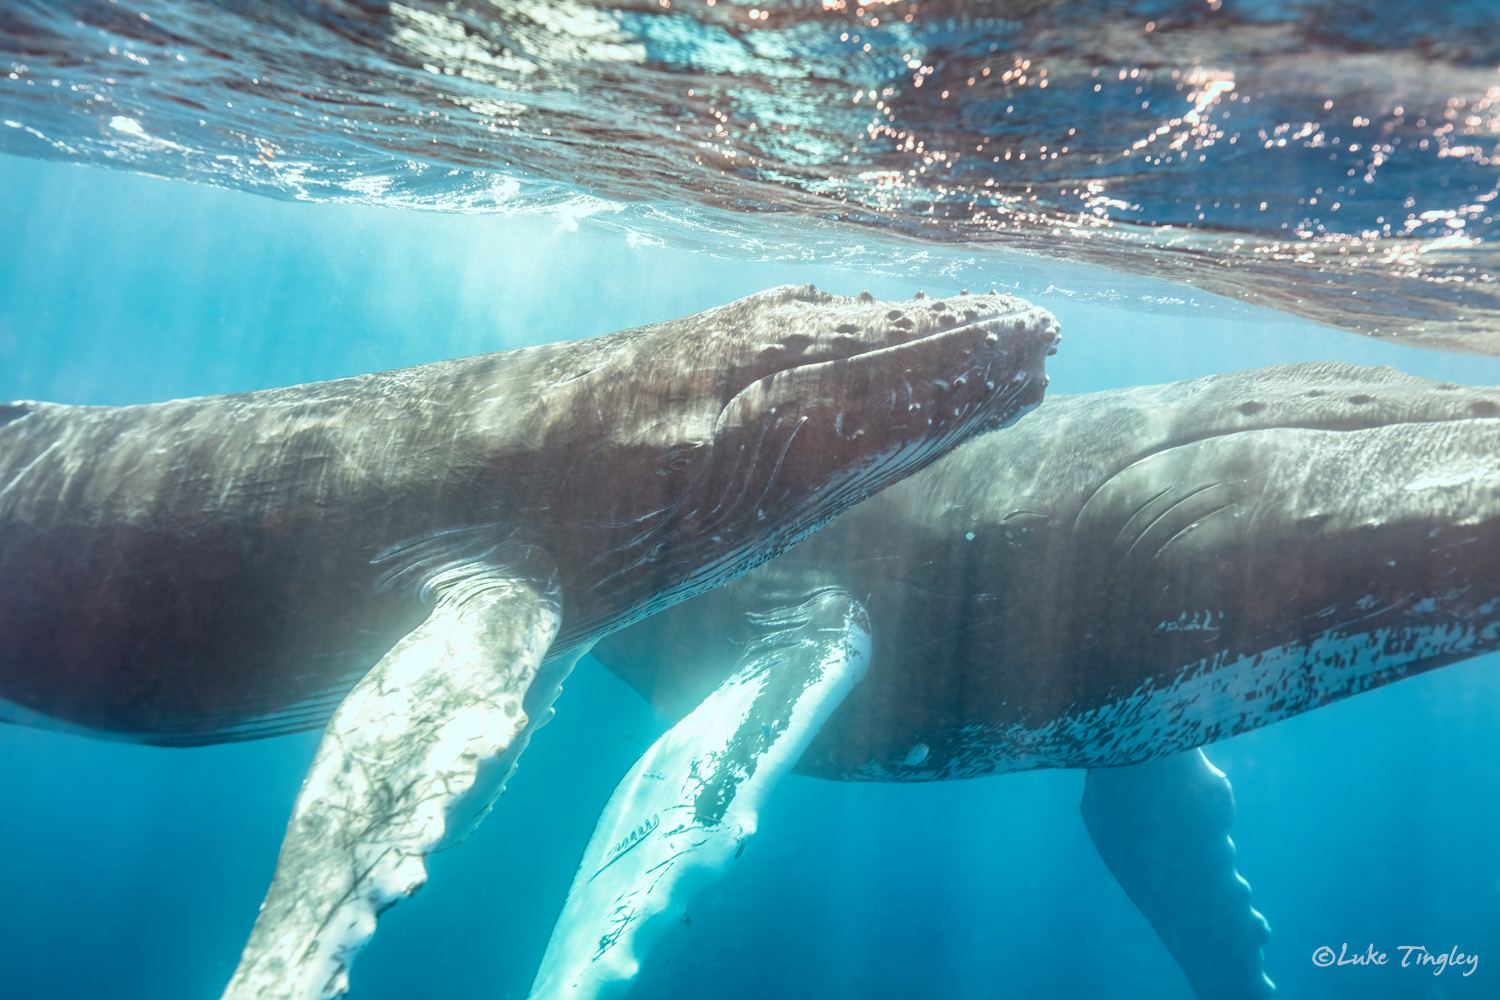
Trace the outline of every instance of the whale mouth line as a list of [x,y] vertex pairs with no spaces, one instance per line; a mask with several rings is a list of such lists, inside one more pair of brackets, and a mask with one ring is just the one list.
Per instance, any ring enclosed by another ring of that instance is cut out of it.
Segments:
[[[1233,475],[1201,481],[1182,480],[1135,504],[1120,527],[1113,547],[1123,550],[1113,560],[1112,578],[1139,579],[1140,550],[1149,563],[1189,531],[1238,506],[1232,494],[1226,500],[1222,491],[1232,483],[1249,481]],[[1129,491],[1129,485],[1119,486],[1138,467],[1176,452],[1237,437],[1274,434],[1281,431],[1319,435],[1381,434],[1419,428],[1465,427],[1483,423],[1491,434],[1500,433],[1500,418],[1407,415],[1383,423],[1336,421],[1307,421],[1212,431],[1173,440],[1133,456],[1098,481],[1083,498],[1072,517],[1072,531],[1078,531],[1100,498],[1119,488]],[[1403,493],[1480,489],[1491,495],[1500,485],[1500,474],[1475,454],[1466,454],[1461,464],[1447,463],[1401,485]],[[1317,515],[1319,524],[1327,520],[1326,515]],[[1398,448],[1407,443],[1397,438]]]
[[1381,431],[1407,427],[1425,427],[1444,424],[1471,426],[1478,424],[1491,424],[1500,430],[1500,417],[1472,417],[1442,416],[1429,419],[1407,417],[1379,423],[1349,423],[1308,421],[1211,430],[1169,439],[1142,451],[1131,454],[1101,482],[1106,483],[1140,463],[1175,450],[1217,440],[1249,435],[1272,433],[1280,431],[1305,431],[1315,433],[1344,434]]
[[1471,426],[1476,423],[1489,423],[1500,427],[1500,418],[1467,418],[1444,416],[1431,419],[1404,418],[1382,423],[1358,423],[1309,421],[1212,430],[1172,438],[1129,456],[1098,483],[1079,506],[1080,515],[1094,497],[1131,469],[1143,463],[1176,450],[1215,441],[1250,435],[1275,433],[1279,431],[1305,431],[1315,433],[1348,434],[1389,430],[1405,427],[1425,427],[1444,424]]

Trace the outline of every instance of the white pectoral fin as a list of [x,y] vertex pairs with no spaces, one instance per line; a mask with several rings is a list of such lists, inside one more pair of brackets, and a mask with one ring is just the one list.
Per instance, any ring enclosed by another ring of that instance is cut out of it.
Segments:
[[1199,1000],[1265,1000],[1274,994],[1274,986],[1264,972],[1262,950],[1271,933],[1264,917],[1251,906],[1249,885],[1236,870],[1234,845],[1227,833],[1235,814],[1232,790],[1226,777],[1199,750],[1125,767],[1090,769],[1080,811],[1098,852],[1125,892],[1149,921],[1182,970]]
[[631,769],[609,800],[586,849],[531,992],[532,1000],[589,999],[622,993],[636,976],[641,958],[698,891],[720,878],[755,830],[757,813],[776,784],[796,763],[814,735],[865,672],[869,655],[869,624],[862,606],[846,594],[828,590],[799,606],[756,618],[757,633],[729,678],[695,710],[660,738]]
[[497,796],[529,732],[538,699],[546,713],[562,677],[550,662],[541,681],[537,677],[561,618],[560,597],[553,583],[481,567],[449,570],[434,586],[439,595],[431,616],[392,648],[348,694],[328,725],[294,807],[268,894],[225,995],[226,1000],[311,1000],[344,994],[353,957],[373,934],[378,914],[426,882],[425,856],[464,837]]

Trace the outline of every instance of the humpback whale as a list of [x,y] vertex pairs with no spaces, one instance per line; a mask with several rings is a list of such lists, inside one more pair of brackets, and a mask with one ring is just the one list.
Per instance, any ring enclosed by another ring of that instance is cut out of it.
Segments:
[[891,304],[785,285],[700,314],[610,335],[291,388],[124,407],[81,407],[22,401],[0,406],[0,719],[152,744],[195,745],[327,726],[293,812],[269,892],[225,996],[236,1000],[338,996],[347,989],[349,966],[383,910],[424,884],[426,854],[460,840],[488,810],[573,664],[599,637],[729,579],[780,553],[844,509],[937,458],[970,434],[1007,422],[1040,400],[1057,324],[1047,312],[998,293]]
[[[770,641],[767,622],[814,599],[854,603],[864,624],[843,631],[867,651],[831,704],[812,686],[746,700],[723,726],[677,754],[683,772],[751,770],[755,802],[767,795],[763,758],[783,735],[769,731],[751,746],[730,737],[752,719],[814,710],[828,720],[800,737],[796,771],[844,781],[928,781],[1049,767],[1089,768],[1082,817],[1108,868],[1151,923],[1202,1000],[1268,996],[1260,951],[1268,932],[1234,867],[1232,790],[1198,747],[1500,646],[1500,390],[1438,383],[1388,370],[1319,362],[1078,396],[1053,396],[1010,431],[975,438],[936,464],[853,509],[798,548],[735,582],[607,638],[593,654],[682,727],[754,669],[820,673],[816,644],[790,666],[767,667],[770,647],[784,660],[789,641]],[[585,878],[581,868],[532,996],[606,996],[629,977],[672,900],[634,895],[638,883]],[[652,782],[632,771],[606,810],[600,831],[645,810],[663,816],[704,796],[689,779]],[[622,923],[620,955],[569,947],[592,911]],[[720,865],[675,857],[672,866],[699,865],[699,885]],[[753,829],[753,803],[737,828],[742,841]],[[851,613],[839,606],[823,623],[833,629]]]

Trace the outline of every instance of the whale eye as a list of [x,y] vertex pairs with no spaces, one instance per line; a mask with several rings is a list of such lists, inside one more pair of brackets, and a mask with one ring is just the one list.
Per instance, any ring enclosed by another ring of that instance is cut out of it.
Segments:
[[706,443],[686,443],[671,448],[664,454],[662,464],[658,474],[680,476],[687,474],[697,467],[711,449]]

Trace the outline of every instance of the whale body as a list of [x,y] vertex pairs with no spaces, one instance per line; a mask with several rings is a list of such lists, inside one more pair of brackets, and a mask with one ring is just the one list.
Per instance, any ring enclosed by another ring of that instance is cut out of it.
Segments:
[[328,726],[294,809],[271,887],[226,995],[237,1000],[339,996],[379,913],[424,884],[426,855],[459,840],[486,814],[576,659],[600,636],[736,576],[789,547],[842,510],[939,457],[967,436],[1010,420],[1039,400],[1057,325],[1048,313],[998,293],[890,304],[787,285],[689,317],[595,338],[290,388],[123,407],[82,407],[20,401],[0,407],[0,720],[158,744],[193,745]]
[[1389,370],[1315,362],[1049,400],[1004,434],[979,436],[937,464],[856,508],[793,551],[733,584],[620,633],[595,648],[594,655],[675,719],[721,681],[750,628],[745,613],[800,600],[822,587],[840,587],[864,601],[873,626],[869,674],[815,737],[798,771],[845,780],[936,780],[1035,768],[1117,766],[1178,753],[1500,646],[1500,390],[1435,382]]
[[[683,775],[738,769],[755,777],[737,828],[746,839],[771,781],[778,733],[748,747],[733,722],[688,742],[706,706],[733,697],[749,678],[778,675],[781,689],[809,677],[778,705],[749,701],[735,719],[779,719],[816,711],[825,722],[781,756],[783,770],[854,781],[931,781],[1048,767],[1089,768],[1081,814],[1100,856],[1172,954],[1200,1000],[1265,1000],[1274,990],[1262,967],[1268,924],[1253,907],[1228,834],[1236,810],[1229,782],[1199,747],[1500,646],[1500,390],[1433,382],[1392,371],[1329,363],[1288,366],[1080,396],[1053,396],[1005,434],[978,436],[931,467],[851,510],[803,545],[735,582],[605,639],[593,653],[677,723],[650,754],[673,752]],[[609,996],[632,977],[659,917],[686,903],[669,885],[698,885],[725,867],[705,853],[692,873],[665,877],[652,864],[688,867],[665,837],[633,851],[651,877],[576,880],[538,979],[534,998]],[[792,627],[768,636],[765,623],[821,602],[836,610],[810,622],[830,633],[856,608],[865,628],[843,627],[839,640],[866,649],[844,672],[864,679],[815,698],[826,669]],[[610,802],[599,828],[620,827],[649,807],[668,815],[703,798],[691,779],[665,789],[632,771]],[[596,956],[574,943],[591,938],[590,913],[628,912],[632,937]]]

